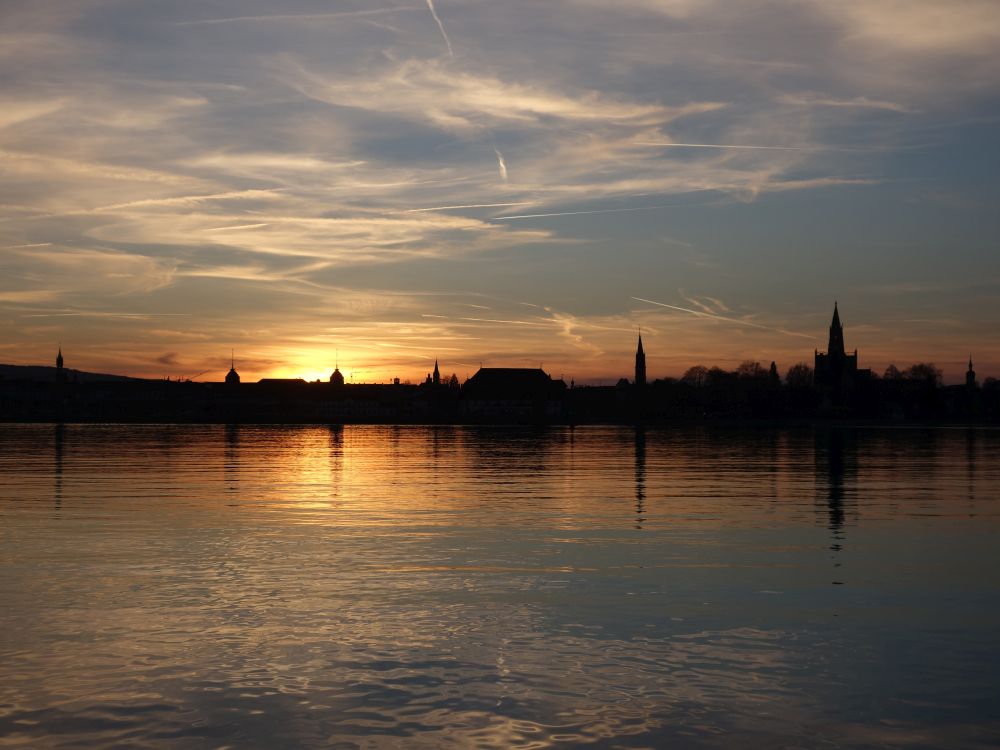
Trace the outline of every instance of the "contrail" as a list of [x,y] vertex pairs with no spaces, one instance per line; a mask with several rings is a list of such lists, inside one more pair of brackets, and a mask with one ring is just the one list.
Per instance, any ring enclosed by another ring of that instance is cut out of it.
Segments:
[[771,331],[778,332],[786,335],[811,339],[815,337],[810,335],[743,320],[677,306],[642,298],[632,296],[631,299],[666,308],[681,311],[701,317],[710,318],[745,326]]
[[518,206],[523,205],[531,205],[533,202],[509,202],[507,203],[493,203],[475,204],[455,205],[432,207],[412,209],[405,211],[405,213],[442,211],[457,209],[486,208]]
[[247,22],[292,21],[321,20],[350,17],[359,17],[380,15],[394,13],[400,11],[410,11],[420,8],[404,7],[388,8],[352,11],[347,11],[313,14],[292,14],[230,17],[176,22],[174,26],[189,26]]
[[840,147],[825,146],[807,147],[730,144],[704,144],[661,142],[633,142],[634,145],[670,148],[718,149],[763,150],[792,151],[863,151],[882,150],[884,149]]
[[500,221],[563,216],[583,215],[652,210],[668,208],[682,207],[682,204],[666,204],[662,205],[620,208],[590,210],[567,212],[558,212],[494,217],[491,221]]
[[[544,323],[529,321],[518,320],[496,319],[469,317],[452,317],[448,319],[464,321],[515,325],[528,326],[544,326],[551,325],[552,321]],[[444,318],[445,316],[426,314],[422,314],[421,317]]]
[[504,183],[507,183],[508,179],[508,174],[505,160],[501,152],[494,146],[494,150],[497,158],[499,171],[500,176]]
[[454,54],[450,40],[445,30],[443,23],[437,13],[432,0],[426,0],[427,5],[435,21],[446,44],[449,56],[453,58]]

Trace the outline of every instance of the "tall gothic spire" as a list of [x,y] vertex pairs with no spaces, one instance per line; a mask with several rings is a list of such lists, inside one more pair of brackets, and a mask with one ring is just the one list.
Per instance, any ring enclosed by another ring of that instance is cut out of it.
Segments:
[[436,358],[433,373],[433,377],[432,381],[434,385],[440,385],[440,373],[439,368],[438,361]]
[[634,382],[636,386],[644,386],[646,383],[646,364],[640,331],[639,333],[637,349],[635,357],[635,377]]
[[840,320],[838,306],[835,301],[835,307],[829,332],[828,355],[832,357],[842,357],[846,355],[844,341],[843,328]]

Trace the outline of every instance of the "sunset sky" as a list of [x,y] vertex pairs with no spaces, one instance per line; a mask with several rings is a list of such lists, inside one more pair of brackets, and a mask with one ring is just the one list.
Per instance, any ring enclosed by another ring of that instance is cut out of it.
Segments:
[[631,373],[636,332],[641,325],[650,377],[679,376],[690,365],[776,360],[781,371],[823,349],[834,300],[839,301],[848,349],[858,348],[862,368],[933,360],[954,383],[971,351],[980,375],[1000,375],[1000,7],[996,0],[613,0],[369,0],[5,0],[0,15],[0,363],[51,364],[61,343],[68,367],[141,376],[222,379],[233,348],[241,375],[327,378],[336,363],[358,383],[421,378],[439,357],[444,374],[470,375],[480,366],[537,366],[580,382],[606,382]]

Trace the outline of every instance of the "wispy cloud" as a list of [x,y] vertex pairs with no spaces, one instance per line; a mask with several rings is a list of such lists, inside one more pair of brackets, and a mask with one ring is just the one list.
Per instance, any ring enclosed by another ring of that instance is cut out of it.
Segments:
[[174,26],[194,26],[241,23],[296,22],[310,22],[330,20],[341,20],[349,18],[362,18],[392,14],[404,11],[412,11],[418,8],[401,6],[398,7],[324,13],[282,14],[228,17],[182,21],[175,22]]
[[407,209],[406,213],[432,212],[465,209],[485,208],[506,207],[525,205],[531,205],[532,201],[521,201],[519,202],[487,203],[473,204],[465,204],[441,206],[411,209]]
[[875,149],[860,147],[845,147],[814,145],[816,146],[788,146],[766,145],[734,144],[683,143],[671,142],[644,142],[636,141],[635,145],[665,148],[714,149],[759,150],[784,151],[866,151]]
[[508,183],[508,174],[506,162],[502,153],[496,148],[494,148],[498,164],[499,176],[504,183]]
[[[95,309],[129,316],[192,309],[174,327],[193,336],[182,360],[214,362],[234,342],[262,367],[300,369],[334,342],[366,365],[416,372],[420,350],[448,336],[464,343],[462,361],[545,362],[579,375],[629,363],[626,333],[641,314],[654,352],[657,335],[673,342],[658,364],[677,368],[718,351],[797,358],[801,343],[765,320],[727,310],[765,309],[775,286],[790,278],[787,321],[802,320],[840,278],[865,277],[873,287],[893,281],[878,270],[909,264],[943,285],[950,320],[975,307],[955,347],[986,338],[997,323],[987,287],[956,291],[997,275],[988,235],[991,182],[965,180],[995,106],[1000,69],[1000,6],[987,0],[775,1],[762,4],[659,0],[577,0],[386,4],[336,3],[326,13],[307,0],[289,0],[271,14],[259,3],[240,14],[147,3],[15,4],[0,30],[0,315]],[[89,341],[109,362],[148,367],[150,319],[71,316],[43,319],[53,335]],[[692,325],[692,312],[634,311],[627,298],[637,276],[671,279],[671,287],[712,291],[678,298],[684,309],[716,316],[711,325]],[[891,191],[898,211],[872,212],[872,235],[890,239],[868,254],[866,238],[827,218],[845,214],[845,199],[873,205]],[[900,334],[857,328],[863,350],[919,339],[908,323],[934,314],[897,295]],[[930,174],[956,196],[927,213],[927,188],[911,188],[913,174]],[[923,247],[952,247],[956,261],[928,272]],[[19,356],[30,356],[30,337],[13,317],[5,329]],[[834,245],[845,248],[837,274],[809,272]],[[620,216],[630,220],[578,223],[545,217]],[[809,204],[816,225],[781,219]],[[530,296],[548,303],[531,309],[504,300]],[[473,319],[476,301],[490,307],[490,319]],[[408,347],[399,357],[372,341]],[[769,194],[765,213],[753,201]]]
[[624,207],[616,208],[557,212],[503,216],[493,217],[490,221],[504,221],[567,216],[631,212],[659,210],[673,208],[679,208],[690,204],[682,204],[674,203],[649,206]]

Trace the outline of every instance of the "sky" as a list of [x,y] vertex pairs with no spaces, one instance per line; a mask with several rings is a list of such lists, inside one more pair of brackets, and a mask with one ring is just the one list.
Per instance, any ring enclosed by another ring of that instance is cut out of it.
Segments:
[[327,378],[336,364],[354,382],[420,381],[439,358],[444,375],[470,376],[480,366],[535,366],[578,382],[611,382],[631,373],[637,333],[641,328],[650,378],[679,375],[696,363],[734,369],[742,360],[777,361],[780,372],[824,349],[834,301],[838,301],[847,345],[872,370],[930,360],[959,382],[971,353],[980,376],[1000,374],[1000,4],[992,0],[614,0],[285,0],[3,0],[0,14],[0,363],[50,365],[60,344],[70,368],[141,376],[221,380],[234,354],[240,376]]

